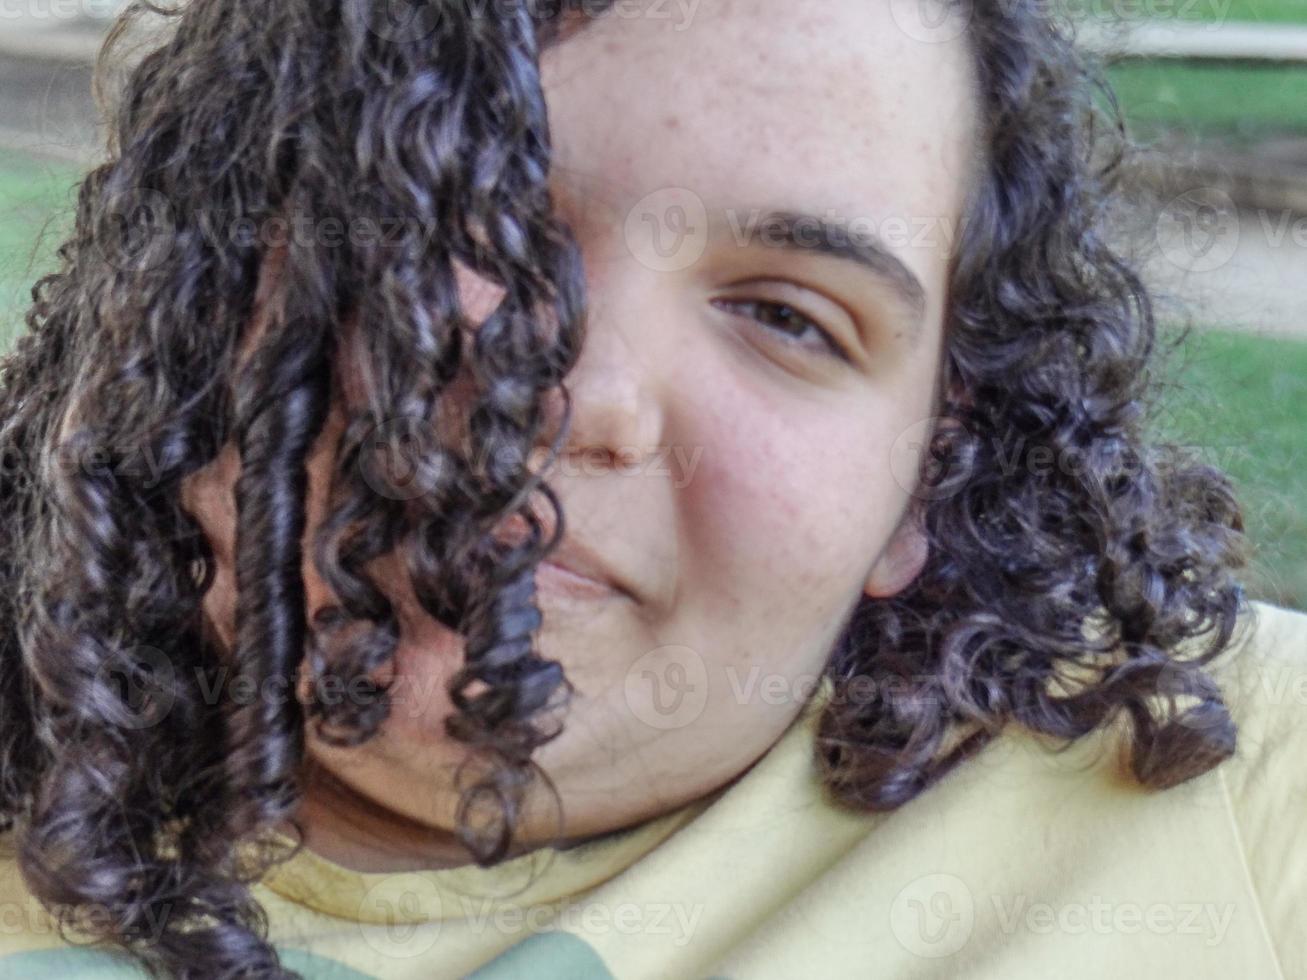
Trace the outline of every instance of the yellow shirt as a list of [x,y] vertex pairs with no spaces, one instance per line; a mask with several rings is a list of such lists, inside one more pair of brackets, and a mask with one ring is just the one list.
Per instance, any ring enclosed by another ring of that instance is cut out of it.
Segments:
[[[562,978],[794,980],[798,978],[932,977],[1029,978],[1307,978],[1307,614],[1258,603],[1214,669],[1239,728],[1237,756],[1191,782],[1163,792],[1142,789],[1129,777],[1114,733],[1098,732],[1060,752],[1015,728],[916,799],[893,813],[858,815],[839,809],[824,798],[810,759],[815,702],[746,774],[723,791],[629,831],[569,850],[541,850],[487,870],[472,867],[408,874],[359,874],[304,851],[255,887],[286,965],[309,978]],[[108,953],[62,947],[8,860],[0,878],[0,977],[133,978],[143,974]]]

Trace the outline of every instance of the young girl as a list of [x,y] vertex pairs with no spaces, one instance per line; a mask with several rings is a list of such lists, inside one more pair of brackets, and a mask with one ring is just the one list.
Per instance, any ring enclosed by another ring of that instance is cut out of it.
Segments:
[[126,79],[105,161],[86,176],[61,271],[37,283],[27,331],[4,363],[0,807],[8,824],[0,976],[746,978],[1307,975],[1307,847],[1295,832],[1307,795],[1301,708],[1307,687],[1307,616],[1243,599],[1241,514],[1223,475],[1145,439],[1155,323],[1137,273],[1107,243],[1121,139],[1116,112],[1045,7],[1034,0],[916,5],[889,0],[383,3],[378,0],[189,0]]

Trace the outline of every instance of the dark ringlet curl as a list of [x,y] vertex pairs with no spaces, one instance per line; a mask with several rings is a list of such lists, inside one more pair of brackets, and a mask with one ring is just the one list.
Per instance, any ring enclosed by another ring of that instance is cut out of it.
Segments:
[[[268,831],[293,819],[305,770],[305,723],[336,745],[362,744],[383,724],[399,622],[367,565],[399,552],[423,610],[466,637],[466,660],[452,681],[449,733],[471,749],[460,778],[459,836],[482,865],[505,857],[531,781],[535,751],[555,735],[571,689],[558,664],[537,655],[533,569],[564,529],[559,501],[526,462],[542,440],[555,452],[568,427],[545,439],[545,405],[580,354],[584,276],[575,242],[553,215],[547,185],[551,153],[537,55],[582,19],[560,16],[576,3],[523,3],[514,17],[492,4],[374,0],[192,0],[171,11],[137,0],[114,29],[108,51],[143,13],[167,14],[171,30],[127,73],[106,158],[81,181],[73,237],[59,248],[60,270],[36,283],[26,331],[0,365],[0,604],[0,818],[13,829],[25,882],[63,921],[129,952],[159,977],[286,977],[248,884],[294,851]],[[1034,0],[967,6],[984,131],[950,287],[940,416],[916,512],[932,547],[923,575],[898,597],[859,604],[829,661],[837,693],[821,718],[817,759],[838,799],[885,810],[908,801],[1011,723],[1072,740],[1125,713],[1133,724],[1133,764],[1140,781],[1161,788],[1206,770],[1232,752],[1234,727],[1203,664],[1229,641],[1244,598],[1231,573],[1244,561],[1240,514],[1225,476],[1144,439],[1144,410],[1155,343],[1150,300],[1132,267],[1105,240],[1123,143],[1118,111],[1093,102],[1098,77]],[[304,620],[305,463],[324,429],[335,386],[332,363],[352,322],[367,360],[365,403],[346,418],[312,559],[339,602]],[[201,613],[216,559],[179,489],[230,444],[237,449],[236,636],[226,651]],[[299,216],[372,229],[366,240],[290,242],[267,310],[255,303],[273,248],[234,231]],[[504,288],[502,304],[473,331],[455,290],[454,261]],[[387,492],[381,464],[403,442],[423,493]],[[865,677],[877,681],[875,699],[844,696]],[[559,518],[548,542],[533,500]],[[1074,472],[1034,463],[1082,454]],[[513,541],[499,533],[515,518],[527,533]]]
[[1248,558],[1241,513],[1227,476],[1173,446],[1149,444],[1145,425],[1157,344],[1152,302],[1136,271],[1109,242],[1129,143],[1119,107],[1097,64],[1075,49],[1069,25],[1041,15],[1038,0],[1011,0],[996,4],[965,4],[981,106],[979,159],[950,279],[939,417],[914,511],[930,544],[927,566],[907,590],[892,599],[860,601],[829,666],[836,692],[820,723],[817,759],[836,796],[853,805],[887,810],[904,804],[993,739],[1009,721],[1054,738],[1077,739],[1125,713],[1132,725],[1131,766],[1140,783],[1162,789],[1206,771],[1233,753],[1236,730],[1216,687],[1202,667],[1230,643],[1239,614],[1253,612],[1234,573]]
[[[194,0],[172,9],[134,2],[113,29],[101,65],[143,14],[168,17],[168,32],[130,70],[114,113],[108,158],[81,182],[73,237],[60,247],[61,270],[37,282],[25,332],[2,364],[0,439],[5,458],[0,593],[10,627],[0,636],[0,815],[17,832],[18,861],[31,890],[67,924],[127,950],[157,976],[289,977],[268,941],[266,916],[247,886],[293,850],[268,831],[293,819],[302,789],[306,720],[331,742],[350,745],[372,737],[387,714],[385,674],[399,636],[395,613],[363,566],[401,547],[418,599],[430,614],[466,635],[466,663],[451,684],[458,715],[449,726],[480,764],[463,788],[459,835],[482,864],[505,856],[539,747],[560,731],[553,714],[570,692],[559,666],[535,652],[534,567],[564,529],[557,500],[527,463],[542,439],[546,402],[579,354],[584,276],[575,243],[551,211],[549,142],[537,47],[559,28],[543,5],[493,19],[469,4],[419,4],[406,21],[398,5],[368,0]],[[367,404],[350,415],[340,439],[328,513],[313,543],[313,559],[340,601],[305,621],[306,462],[327,420],[342,326],[355,321],[370,362]],[[211,463],[228,442],[238,450],[235,639],[224,651],[201,608],[215,571],[213,549],[181,500],[182,480]],[[396,448],[392,422],[419,422],[465,414],[462,439],[426,441],[416,467],[431,483],[417,500],[380,492],[367,478],[377,455]],[[291,235],[266,311],[255,307],[256,288],[274,253],[266,240],[239,232],[334,217],[370,234],[331,245]],[[455,291],[454,261],[506,289],[502,304],[472,333]],[[473,380],[471,404],[442,402],[457,375]],[[556,537],[543,541],[535,497],[557,513]],[[515,516],[526,523],[526,538],[510,542],[499,531]],[[329,698],[332,681],[373,697]],[[244,330],[258,312],[262,333]]]

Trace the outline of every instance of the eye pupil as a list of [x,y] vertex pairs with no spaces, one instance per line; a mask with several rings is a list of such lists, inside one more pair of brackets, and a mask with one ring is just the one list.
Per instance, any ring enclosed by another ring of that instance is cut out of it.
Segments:
[[805,325],[802,317],[791,307],[784,304],[772,303],[770,304],[761,304],[764,310],[773,310],[775,315],[774,319],[801,332]]

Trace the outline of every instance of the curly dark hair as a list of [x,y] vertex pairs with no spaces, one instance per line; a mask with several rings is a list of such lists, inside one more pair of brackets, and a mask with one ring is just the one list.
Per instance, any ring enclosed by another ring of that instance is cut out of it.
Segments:
[[[100,63],[142,15],[170,16],[169,32],[130,69],[115,107],[107,157],[81,181],[73,236],[59,248],[60,270],[36,283],[24,333],[0,367],[0,603],[0,817],[14,832],[26,884],[61,920],[126,951],[160,977],[286,977],[249,884],[291,853],[272,830],[294,820],[304,780],[306,724],[337,745],[370,739],[387,717],[387,673],[400,631],[395,611],[363,566],[399,550],[422,609],[466,638],[466,660],[452,682],[449,736],[466,744],[478,775],[460,787],[459,837],[481,865],[507,855],[538,747],[557,735],[571,689],[560,665],[535,651],[534,569],[564,533],[562,507],[529,458],[542,439],[557,451],[544,408],[580,355],[586,295],[581,253],[549,197],[550,145],[537,56],[603,2],[520,3],[492,18],[475,2],[398,5],[380,0],[191,0],[174,9],[135,0],[110,33]],[[1234,727],[1203,665],[1229,642],[1245,597],[1233,574],[1246,558],[1240,513],[1226,477],[1144,437],[1155,333],[1148,292],[1105,234],[1127,139],[1110,89],[1036,0],[965,5],[986,132],[952,271],[942,403],[918,502],[932,551],[922,575],[899,597],[860,601],[828,662],[835,693],[821,718],[816,758],[837,798],[855,808],[893,808],[911,799],[1012,721],[1072,740],[1129,712],[1137,778],[1163,788],[1206,770],[1233,752]],[[311,557],[340,602],[307,621],[302,571],[307,459],[332,406],[334,352],[351,317],[364,335],[371,383],[339,439],[328,509]],[[224,650],[201,609],[215,572],[213,547],[181,501],[180,484],[233,443],[238,451],[235,641]],[[289,242],[263,334],[249,334],[267,242],[214,228],[263,227],[297,214],[393,229],[381,241]],[[423,493],[378,492],[378,462],[409,434],[393,423],[457,414],[459,437],[407,443]],[[491,318],[472,332],[455,290],[455,260],[506,290]],[[236,698],[236,681],[293,684],[299,696]],[[841,696],[856,677],[886,681],[873,699]],[[509,519],[525,522],[527,539],[508,545],[497,532]],[[471,407],[449,399],[457,377],[472,379]],[[547,541],[536,510],[541,498],[559,520]],[[1032,465],[1048,452],[1079,467]],[[1206,636],[1204,648],[1181,657],[1186,640]],[[368,697],[328,698],[343,685]]]
[[1124,710],[1131,724],[1130,767],[1140,784],[1163,789],[1201,774],[1233,754],[1236,729],[1215,682],[1202,668],[1230,644],[1236,627],[1256,616],[1235,573],[1249,561],[1242,514],[1228,477],[1181,447],[1149,438],[1149,413],[1162,351],[1150,297],[1119,230],[1131,224],[1122,178],[1133,146],[1103,66],[1075,49],[1072,26],[1033,13],[1034,3],[965,4],[983,112],[979,165],[951,273],[939,418],[926,457],[916,512],[929,543],[928,563],[909,587],[893,598],[860,601],[829,663],[835,695],[820,720],[817,761],[835,798],[854,806],[890,810],[908,801],[992,740],[1011,721],[1065,743],[1111,723]]

